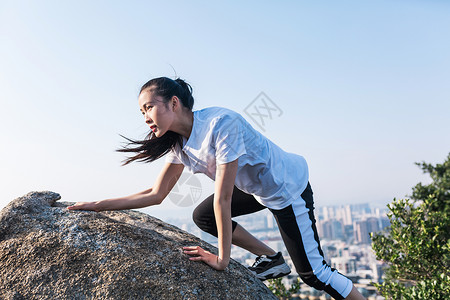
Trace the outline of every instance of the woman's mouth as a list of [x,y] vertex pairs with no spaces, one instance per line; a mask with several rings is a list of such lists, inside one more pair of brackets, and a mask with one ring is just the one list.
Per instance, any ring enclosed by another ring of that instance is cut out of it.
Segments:
[[150,128],[154,133],[157,127],[155,125],[151,125],[153,126],[150,126]]

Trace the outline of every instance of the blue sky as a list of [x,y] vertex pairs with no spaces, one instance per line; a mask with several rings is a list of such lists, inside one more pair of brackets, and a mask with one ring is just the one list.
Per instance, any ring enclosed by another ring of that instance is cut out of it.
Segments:
[[[153,77],[179,75],[194,87],[195,110],[210,106],[225,106],[245,115],[244,109],[263,91],[283,112],[266,123],[264,134],[284,149],[304,156],[308,161],[317,206],[349,203],[368,202],[382,206],[396,197],[404,197],[415,183],[428,180],[413,163],[419,161],[442,162],[450,150],[450,39],[450,3],[446,1],[238,1],[219,2],[205,1],[44,1],[0,1],[0,157],[1,171],[0,208],[16,197],[33,190],[51,190],[60,193],[65,201],[92,201],[134,193],[152,186],[163,162],[120,166],[123,155],[113,151],[121,145],[120,134],[135,138],[142,138],[148,131],[137,105],[137,94],[141,85]],[[180,208],[167,201],[146,211],[160,218],[189,214],[194,207]],[[200,175],[203,197],[213,192],[213,183]]]

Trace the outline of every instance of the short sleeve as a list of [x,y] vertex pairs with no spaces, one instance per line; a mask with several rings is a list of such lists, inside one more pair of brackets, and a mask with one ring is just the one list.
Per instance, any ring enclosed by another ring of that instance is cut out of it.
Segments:
[[165,162],[167,163],[178,164],[182,164],[182,163],[179,158],[175,154],[173,149],[171,149],[166,155]]
[[242,124],[241,120],[237,117],[233,116],[225,116],[217,122],[215,130],[216,134],[215,135],[216,163],[217,165],[231,162],[237,159],[241,156],[247,153],[245,147],[244,137],[245,133],[245,128]]

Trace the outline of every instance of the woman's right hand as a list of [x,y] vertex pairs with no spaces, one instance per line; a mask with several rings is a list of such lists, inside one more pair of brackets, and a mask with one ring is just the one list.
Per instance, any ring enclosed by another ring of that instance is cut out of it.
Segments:
[[68,206],[67,209],[72,210],[84,210],[95,211],[99,211],[96,205],[98,203],[96,202],[77,202],[77,203],[71,206]]

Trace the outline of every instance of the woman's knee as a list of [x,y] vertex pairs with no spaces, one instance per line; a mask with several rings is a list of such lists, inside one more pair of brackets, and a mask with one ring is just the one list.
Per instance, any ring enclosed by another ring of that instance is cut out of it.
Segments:
[[212,212],[212,214],[206,210],[205,209],[201,204],[194,209],[192,217],[195,224],[202,230],[208,233],[213,234],[217,231],[215,221],[214,212]]

